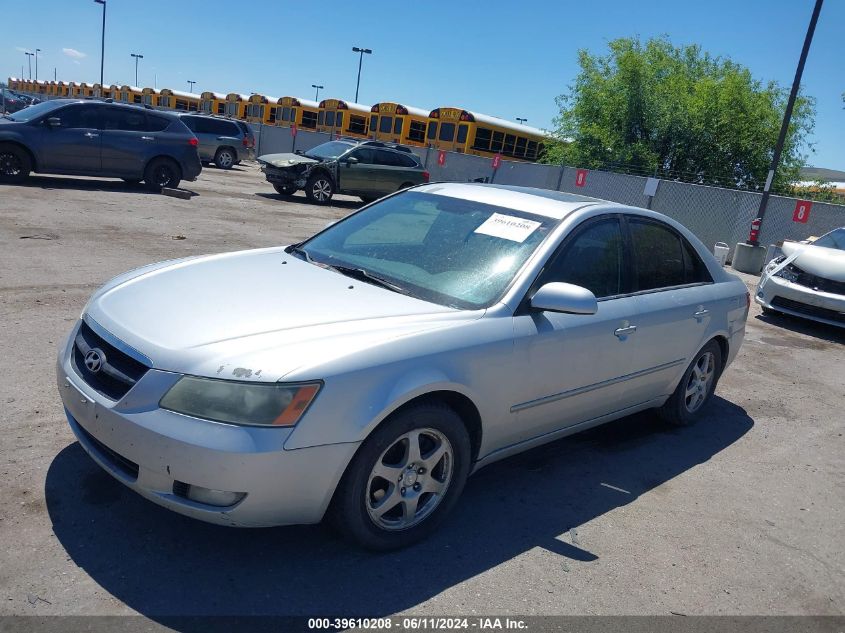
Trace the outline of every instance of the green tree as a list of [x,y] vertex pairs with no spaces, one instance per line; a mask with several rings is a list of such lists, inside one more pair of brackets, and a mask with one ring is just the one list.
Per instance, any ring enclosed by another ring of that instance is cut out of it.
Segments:
[[[789,92],[773,81],[765,85],[754,79],[748,69],[726,58],[713,57],[696,46],[675,47],[665,36],[643,43],[637,38],[623,38],[609,42],[609,53],[602,56],[579,50],[580,73],[567,93],[557,98],[560,114],[555,120],[556,129],[544,161],[591,168],[622,169],[649,175],[656,171],[665,176],[685,180],[761,189],[765,182]],[[799,94],[773,188],[783,190],[798,178],[798,171],[805,161],[804,151],[811,149],[805,140],[814,127],[814,100]]]

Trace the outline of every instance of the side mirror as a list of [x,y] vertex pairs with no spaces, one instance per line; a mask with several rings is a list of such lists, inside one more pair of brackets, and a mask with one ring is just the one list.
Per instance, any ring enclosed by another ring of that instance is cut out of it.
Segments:
[[296,149],[294,153],[297,155],[303,155],[304,153],[304,151],[300,149]]
[[349,167],[358,164],[360,160],[355,157],[349,157],[345,159],[345,161]]
[[47,122],[48,126],[53,127],[60,127],[61,125],[61,119],[58,117],[48,117]]
[[531,298],[530,303],[531,307],[538,310],[575,314],[596,314],[598,307],[596,298],[590,290],[582,287],[566,283],[555,282],[542,285]]

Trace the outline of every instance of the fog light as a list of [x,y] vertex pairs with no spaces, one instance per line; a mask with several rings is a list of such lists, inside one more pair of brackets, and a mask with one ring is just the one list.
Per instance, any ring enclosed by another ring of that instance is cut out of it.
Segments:
[[246,493],[240,492],[234,492],[211,489],[195,485],[188,485],[183,495],[187,498],[198,503],[220,507],[226,507],[234,505],[242,500],[246,495]]

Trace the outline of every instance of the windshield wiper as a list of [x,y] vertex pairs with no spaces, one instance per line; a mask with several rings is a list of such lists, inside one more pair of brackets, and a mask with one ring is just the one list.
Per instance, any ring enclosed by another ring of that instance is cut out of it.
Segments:
[[408,290],[396,284],[366,270],[361,268],[332,264],[322,264],[344,275],[391,290],[404,295],[408,295],[411,293]]

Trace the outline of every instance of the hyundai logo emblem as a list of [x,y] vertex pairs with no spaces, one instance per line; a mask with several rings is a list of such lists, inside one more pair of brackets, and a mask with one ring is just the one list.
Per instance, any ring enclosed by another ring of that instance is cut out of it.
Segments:
[[95,374],[99,372],[106,361],[105,354],[99,349],[91,349],[85,354],[84,361],[86,367],[90,372]]

